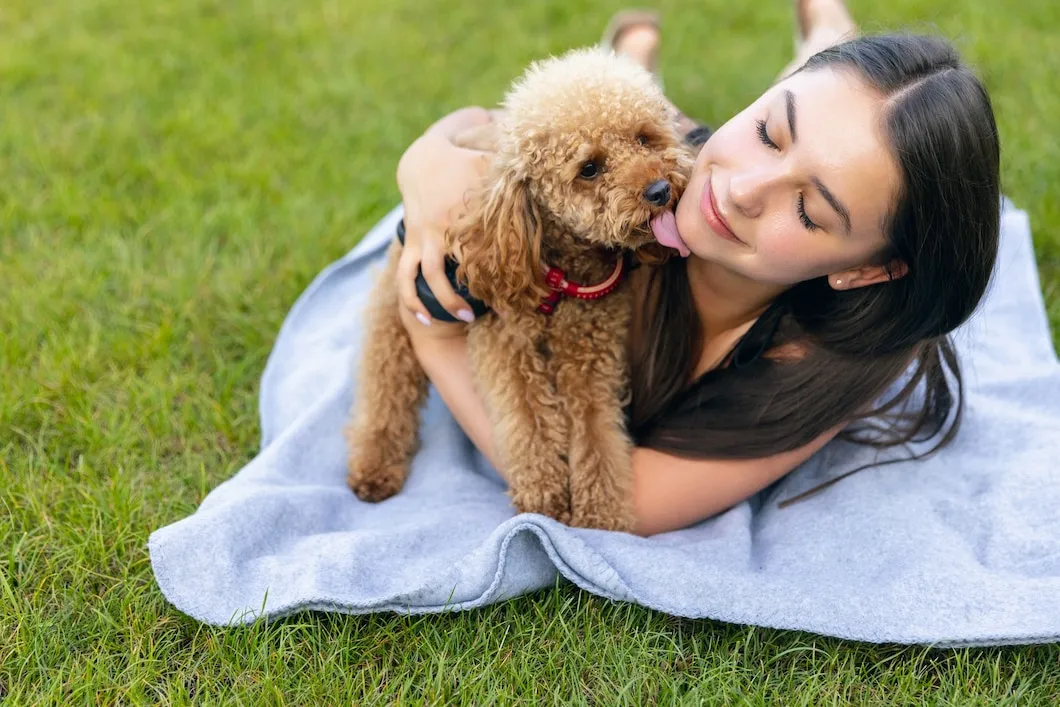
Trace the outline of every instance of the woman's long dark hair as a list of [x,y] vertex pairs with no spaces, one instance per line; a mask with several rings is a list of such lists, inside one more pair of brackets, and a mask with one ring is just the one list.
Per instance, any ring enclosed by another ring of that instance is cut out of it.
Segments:
[[[888,100],[881,125],[901,172],[903,185],[887,224],[888,248],[878,256],[880,265],[897,259],[908,265],[908,273],[882,284],[842,291],[833,290],[823,277],[797,284],[776,300],[732,352],[729,365],[710,372],[688,385],[703,341],[683,259],[674,259],[651,274],[640,348],[633,352],[633,383],[630,428],[636,443],[687,458],[756,458],[802,447],[830,429],[854,421],[840,436],[859,443],[884,447],[938,439],[927,455],[947,443],[957,431],[963,406],[962,379],[949,333],[970,316],[984,295],[997,258],[1000,202],[998,134],[990,100],[978,78],[962,64],[954,48],[943,39],[913,35],[860,37],[814,55],[800,71],[824,69],[851,71]],[[773,356],[787,344],[795,345],[799,356]],[[905,383],[894,394],[882,397],[899,378]]]

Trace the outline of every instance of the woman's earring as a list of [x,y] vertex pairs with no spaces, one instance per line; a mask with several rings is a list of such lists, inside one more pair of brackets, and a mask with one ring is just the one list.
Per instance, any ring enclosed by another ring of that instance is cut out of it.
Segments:
[[842,279],[836,279],[835,282],[835,286],[837,287],[842,285]]

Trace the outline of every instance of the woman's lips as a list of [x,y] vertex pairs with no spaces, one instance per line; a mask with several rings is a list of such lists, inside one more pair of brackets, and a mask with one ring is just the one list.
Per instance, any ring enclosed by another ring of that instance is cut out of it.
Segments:
[[712,187],[711,179],[708,177],[705,184],[700,203],[701,211],[708,225],[718,236],[735,243],[746,246],[747,244],[736,236],[726,223],[717,209]]

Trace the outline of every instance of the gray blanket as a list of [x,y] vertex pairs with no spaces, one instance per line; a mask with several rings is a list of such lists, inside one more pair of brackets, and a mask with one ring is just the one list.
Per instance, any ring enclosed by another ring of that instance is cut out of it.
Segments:
[[469,443],[433,391],[423,417],[423,445],[404,491],[379,505],[361,503],[344,485],[346,450],[341,432],[353,394],[351,373],[363,330],[360,312],[401,210],[390,212],[346,257],[327,268],[298,300],[280,331],[261,384],[262,451],[244,469],[212,491],[195,514],[152,533],[148,546],[157,582],[169,602],[198,620],[218,625],[284,615],[306,609],[352,613],[387,611],[419,613],[471,609],[553,584],[558,573],[588,592],[681,616],[801,630],[864,641],[946,645],[991,645],[1056,641],[1060,632],[1060,375],[1044,310],[1026,214],[1006,203],[997,277],[981,311],[956,335],[968,382],[966,420],[955,442],[934,458],[861,471],[804,502],[779,510],[777,502],[874,458],[872,451],[837,442],[760,495],[694,527],[649,538],[602,531],[571,529],[542,516],[515,514],[499,477]]

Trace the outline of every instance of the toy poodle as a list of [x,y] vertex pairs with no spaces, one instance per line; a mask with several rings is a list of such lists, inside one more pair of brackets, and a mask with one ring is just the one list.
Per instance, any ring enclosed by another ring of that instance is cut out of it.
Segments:
[[[633,529],[631,449],[624,416],[628,395],[627,337],[634,304],[626,272],[644,262],[659,262],[675,252],[657,242],[652,229],[663,232],[691,171],[692,153],[676,133],[675,114],[649,72],[628,59],[597,49],[583,49],[533,64],[508,92],[489,139],[496,151],[487,180],[469,202],[469,211],[446,234],[450,252],[461,253],[457,278],[491,310],[468,325],[468,351],[477,386],[492,420],[496,460],[509,480],[509,494],[518,511],[539,513],[575,526],[628,531]],[[419,412],[429,384],[399,318],[395,274],[401,246],[395,241],[373,295],[353,414],[347,429],[349,484],[361,500],[380,501],[401,490],[418,443]]]

